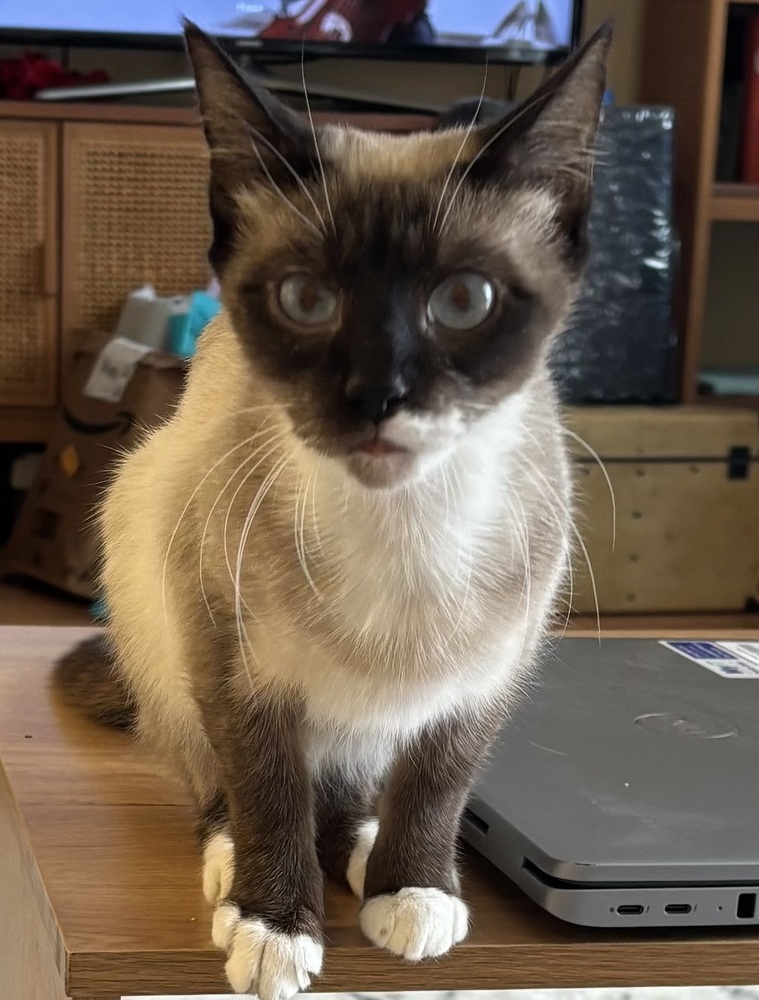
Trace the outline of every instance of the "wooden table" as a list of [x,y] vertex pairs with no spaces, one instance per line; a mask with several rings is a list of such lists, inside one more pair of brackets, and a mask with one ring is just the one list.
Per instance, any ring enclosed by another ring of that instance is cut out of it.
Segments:
[[[198,857],[186,797],[149,756],[125,736],[89,723],[59,704],[49,688],[50,665],[61,652],[89,632],[78,628],[0,628],[0,953],[0,997],[4,1000],[43,1000],[227,992],[221,955],[209,942],[210,911],[201,894]],[[465,943],[444,959],[412,966],[368,945],[358,929],[356,901],[344,889],[331,885],[327,889],[327,949],[324,973],[314,986],[321,991],[376,991],[759,983],[759,939],[755,932],[602,932],[572,927],[545,914],[485,862],[467,858],[464,892],[473,909],[473,931]]]

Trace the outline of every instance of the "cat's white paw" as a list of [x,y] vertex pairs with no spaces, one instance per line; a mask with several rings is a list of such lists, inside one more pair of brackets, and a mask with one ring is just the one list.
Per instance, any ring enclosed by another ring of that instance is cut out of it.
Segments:
[[206,899],[209,903],[214,904],[227,897],[231,888],[234,876],[234,845],[231,837],[227,831],[220,831],[212,836],[207,843],[203,855],[203,892]]
[[357,897],[363,898],[364,886],[367,862],[375,842],[379,828],[378,820],[373,818],[362,823],[358,830],[356,842],[349,860],[346,873],[346,878],[351,889]]
[[223,903],[216,908],[213,921],[213,941],[216,946],[227,951],[226,974],[231,987],[237,993],[253,993],[263,1000],[288,1000],[309,987],[311,976],[321,972],[323,957],[323,945],[307,934],[290,935],[270,929],[262,919],[242,919],[238,906],[230,903]]
[[444,954],[454,945],[465,938],[468,926],[468,910],[462,900],[437,889],[408,887],[396,893],[371,898],[361,907],[360,922],[363,932],[374,944],[412,961]]

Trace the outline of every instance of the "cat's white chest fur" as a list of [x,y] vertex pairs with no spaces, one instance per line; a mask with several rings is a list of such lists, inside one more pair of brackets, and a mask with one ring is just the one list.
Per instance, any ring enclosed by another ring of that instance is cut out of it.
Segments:
[[[419,486],[391,492],[371,491],[350,480],[339,466],[322,459],[309,517],[310,529],[315,608],[319,617],[329,621],[329,629],[316,639],[296,623],[277,639],[278,665],[304,693],[310,718],[319,726],[336,726],[344,732],[370,732],[401,736],[458,706],[475,705],[491,698],[520,663],[526,616],[504,606],[502,623],[493,620],[493,595],[483,585],[483,575],[492,585],[493,573],[482,574],[492,532],[501,532],[501,553],[508,553],[503,536],[510,518],[504,516],[503,467],[484,476],[473,473],[470,461],[444,467]],[[513,558],[520,556],[516,537]],[[308,544],[303,551],[308,564]]]
[[341,511],[333,512],[341,523],[323,527],[323,532],[331,537],[331,567],[334,573],[335,613],[348,633],[367,640],[406,642],[416,638],[421,647],[426,645],[435,629],[455,630],[461,625],[461,611],[472,596],[472,576],[478,548],[472,527],[465,523],[466,515],[450,509],[452,501],[432,492],[424,498],[397,496],[358,498],[352,490],[347,496]]

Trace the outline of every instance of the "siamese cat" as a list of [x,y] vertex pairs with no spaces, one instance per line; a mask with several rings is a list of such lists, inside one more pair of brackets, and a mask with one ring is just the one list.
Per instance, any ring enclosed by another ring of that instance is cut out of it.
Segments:
[[576,296],[583,269],[594,151],[611,31],[605,26],[527,101],[495,125],[394,135],[312,123],[253,85],[207,35],[188,22],[186,32],[210,154],[211,261],[221,283],[224,309],[202,337],[176,414],[120,463],[103,506],[103,580],[110,618],[106,633],[61,661],[56,678],[69,697],[96,718],[133,727],[175,765],[197,803],[205,895],[214,908],[213,941],[226,952],[230,986],[268,1000],[286,1000],[307,987],[322,966],[322,873],[344,880],[362,900],[360,927],[372,942],[412,961],[443,954],[465,937],[469,920],[456,869],[456,831],[473,778],[514,701],[525,693],[565,575],[572,536],[570,483],[559,410],[546,361]]

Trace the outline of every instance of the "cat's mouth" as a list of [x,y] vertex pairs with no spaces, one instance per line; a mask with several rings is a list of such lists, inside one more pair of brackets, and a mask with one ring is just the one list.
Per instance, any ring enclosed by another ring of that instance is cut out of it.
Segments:
[[347,460],[348,467],[353,476],[368,487],[392,488],[398,486],[412,478],[416,470],[417,456],[414,451],[376,432],[374,437],[362,441],[353,446],[348,453]]
[[377,457],[383,457],[395,455],[408,454],[409,449],[383,438],[375,437],[374,439],[362,443],[353,450],[366,455]]

